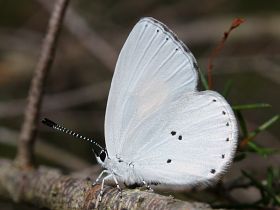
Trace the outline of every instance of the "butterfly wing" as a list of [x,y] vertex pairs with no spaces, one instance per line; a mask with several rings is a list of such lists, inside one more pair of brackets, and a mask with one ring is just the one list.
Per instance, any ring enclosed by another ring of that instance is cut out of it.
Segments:
[[[151,18],[144,18],[137,23],[130,34],[122,49],[118,59],[112,82],[107,105],[105,121],[105,132],[106,146],[108,151],[109,157],[114,158],[120,155],[126,155],[125,150],[129,150],[135,152],[135,148],[126,147],[133,144],[129,136],[128,138],[128,133],[137,128],[146,119],[153,113],[157,111],[162,104],[166,104],[169,101],[173,101],[186,92],[191,92],[195,91],[197,84],[197,65],[193,56],[186,46],[180,41],[177,38],[166,26]],[[148,139],[140,139],[143,144]]]
[[142,122],[141,122],[137,128],[127,135],[134,140],[128,146],[134,146],[134,154],[131,150],[124,151],[133,163],[136,174],[142,178],[147,182],[157,182],[176,185],[177,184],[192,185],[204,183],[206,184],[215,179],[224,172],[227,167],[231,162],[237,145],[237,126],[235,118],[231,108],[222,96],[213,91],[205,91],[201,92],[184,93],[178,100],[169,102],[161,107]]
[[123,161],[133,163],[135,175],[148,182],[159,182],[167,184],[176,184],[193,185],[197,183],[206,183],[216,178],[224,171],[231,161],[237,144],[237,127],[235,118],[229,105],[218,93],[212,91],[196,92],[197,79],[196,62],[192,54],[187,48],[166,26],[151,18],[144,18],[137,23],[128,38],[120,54],[112,83],[108,101],[105,122],[105,133],[107,150],[110,158],[120,157]]

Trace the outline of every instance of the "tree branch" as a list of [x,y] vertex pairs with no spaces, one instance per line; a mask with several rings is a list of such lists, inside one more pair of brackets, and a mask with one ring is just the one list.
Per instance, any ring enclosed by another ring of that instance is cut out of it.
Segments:
[[[92,186],[92,182],[89,178],[85,179],[74,178],[70,176],[62,175],[60,171],[53,169],[42,167],[36,170],[21,170],[14,165],[12,161],[4,159],[0,159],[0,196],[18,202],[24,202],[41,207],[45,207],[51,209],[79,209],[84,210],[94,209],[95,203],[100,189],[100,185],[96,185]],[[131,190],[127,189],[123,189],[123,198],[120,199],[117,188],[108,186],[105,186],[104,191],[104,195],[102,201],[99,205],[99,209],[131,209],[129,210],[138,209],[170,210],[181,209],[205,209],[203,210],[211,209],[207,204],[187,202],[178,200],[171,197],[164,196],[149,192],[136,189]]]
[[59,33],[62,23],[63,19],[69,0],[57,0],[52,14],[50,19],[47,33],[42,47],[41,54],[36,67],[29,92],[28,99],[28,103],[25,111],[24,120],[21,130],[18,147],[18,151],[16,161],[19,166],[23,168],[29,168],[32,166],[33,158],[33,150],[36,134],[39,114],[41,107],[42,98],[44,86],[48,72],[52,64],[55,53],[56,46]]

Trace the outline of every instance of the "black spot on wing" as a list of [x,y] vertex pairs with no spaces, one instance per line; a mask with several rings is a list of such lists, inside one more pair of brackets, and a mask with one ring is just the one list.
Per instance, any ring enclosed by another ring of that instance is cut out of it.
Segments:
[[153,18],[149,18],[149,20],[153,21],[154,23],[158,24],[162,27],[164,31],[169,33],[171,35],[173,39],[179,43],[186,52],[191,53],[187,46],[179,39],[175,33],[164,24],[160,22]]
[[169,159],[168,158],[167,163],[171,163],[171,159]]
[[171,135],[173,136],[176,135],[176,131],[171,131]]
[[175,33],[164,24],[153,18],[149,17],[147,20],[147,17],[146,20],[150,21],[148,22],[152,22],[161,26],[165,33],[171,36],[188,55],[189,53],[189,55],[191,58],[193,65],[193,66],[195,69],[197,73],[199,68],[196,61],[188,47],[179,39]]
[[213,174],[217,173],[216,172],[216,170],[215,169],[211,169],[210,173],[211,172]]

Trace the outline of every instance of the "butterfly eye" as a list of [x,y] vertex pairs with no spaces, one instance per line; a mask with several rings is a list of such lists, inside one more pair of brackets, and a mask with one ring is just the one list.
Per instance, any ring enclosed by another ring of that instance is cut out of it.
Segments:
[[215,169],[211,169],[210,173],[211,172],[213,174],[217,171]]
[[105,151],[103,150],[101,151],[99,156],[101,161],[104,162],[106,158],[106,156],[107,156]]

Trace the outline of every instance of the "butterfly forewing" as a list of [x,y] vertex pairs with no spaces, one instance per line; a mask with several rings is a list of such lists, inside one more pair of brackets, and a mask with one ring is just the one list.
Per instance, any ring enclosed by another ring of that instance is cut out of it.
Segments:
[[193,56],[186,46],[182,44],[172,32],[165,26],[154,19],[150,18],[144,18],[137,23],[130,34],[121,51],[116,67],[111,86],[107,107],[105,121],[105,131],[106,145],[110,156],[120,155],[121,151],[131,143],[128,137],[128,132],[137,127],[140,123],[154,112],[158,110],[160,106],[171,100],[176,100],[175,95],[179,96],[185,92],[194,91],[197,84],[197,72],[195,68],[197,65]]

